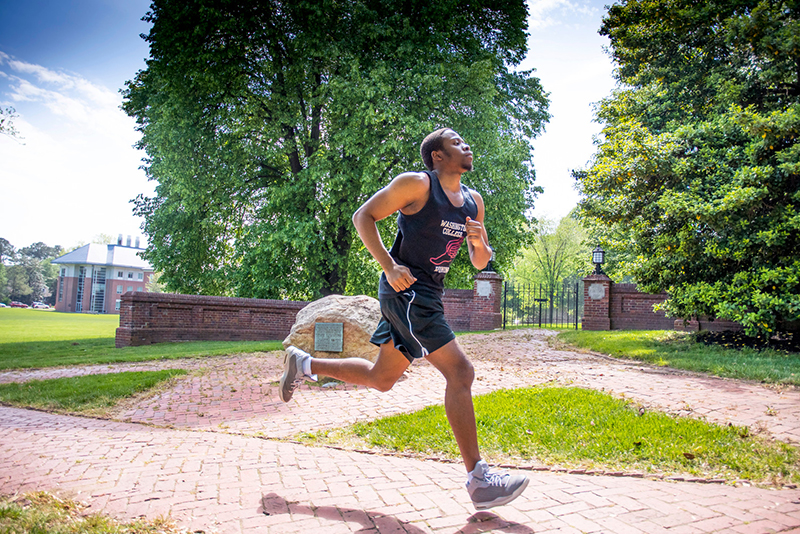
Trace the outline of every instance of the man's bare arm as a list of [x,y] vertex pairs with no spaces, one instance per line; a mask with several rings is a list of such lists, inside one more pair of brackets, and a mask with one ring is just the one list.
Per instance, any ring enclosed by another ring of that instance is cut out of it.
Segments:
[[487,232],[483,223],[484,221],[485,209],[483,200],[480,194],[471,190],[471,193],[477,205],[478,212],[474,220],[468,217],[466,222],[468,247],[471,263],[478,269],[484,269],[488,264],[492,256],[492,250],[489,245]]
[[391,183],[377,192],[360,207],[354,214],[352,219],[360,238],[370,253],[380,265],[386,275],[388,282],[395,291],[402,291],[410,287],[416,280],[407,267],[397,264],[390,255],[383,243],[377,228],[376,222],[398,211],[412,207],[426,199],[430,188],[429,178],[423,173],[403,173],[394,178]]

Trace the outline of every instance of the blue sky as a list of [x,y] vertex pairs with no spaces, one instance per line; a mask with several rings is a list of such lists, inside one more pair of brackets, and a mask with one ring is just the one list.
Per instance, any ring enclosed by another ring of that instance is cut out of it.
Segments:
[[[141,220],[133,217],[131,200],[139,194],[152,195],[154,186],[139,168],[143,154],[132,147],[138,138],[133,121],[121,111],[119,89],[142,68],[150,50],[139,36],[150,28],[141,19],[149,8],[149,0],[0,0],[0,107],[13,106],[19,116],[14,124],[24,138],[20,141],[0,135],[0,235],[19,248],[38,241],[67,247],[90,241],[99,234],[139,236]],[[592,103],[608,95],[614,86],[611,61],[602,49],[608,42],[597,34],[605,9],[603,0],[529,0],[530,21],[529,53],[522,68],[535,68],[546,91],[551,93],[551,112],[554,116],[543,135],[533,142],[537,184],[545,188],[534,209],[534,216],[558,219],[566,215],[579,200],[569,170],[585,166],[594,151],[592,138],[601,129],[592,120]]]

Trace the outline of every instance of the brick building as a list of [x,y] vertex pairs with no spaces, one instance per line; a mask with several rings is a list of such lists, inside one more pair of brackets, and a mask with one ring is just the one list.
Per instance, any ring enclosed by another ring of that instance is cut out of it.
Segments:
[[151,265],[137,254],[144,249],[139,248],[139,238],[132,247],[130,235],[123,246],[121,234],[116,244],[87,244],[52,261],[60,267],[55,301],[55,310],[62,312],[95,313],[119,313],[122,293],[130,292],[147,292],[146,286],[153,272]]

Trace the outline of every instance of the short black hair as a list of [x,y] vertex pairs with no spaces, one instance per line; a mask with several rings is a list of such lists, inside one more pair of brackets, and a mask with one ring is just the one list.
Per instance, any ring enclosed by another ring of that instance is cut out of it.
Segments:
[[422,142],[420,152],[423,162],[426,168],[431,171],[433,170],[432,152],[443,150],[444,142],[443,133],[447,130],[452,130],[448,127],[445,127],[428,134]]

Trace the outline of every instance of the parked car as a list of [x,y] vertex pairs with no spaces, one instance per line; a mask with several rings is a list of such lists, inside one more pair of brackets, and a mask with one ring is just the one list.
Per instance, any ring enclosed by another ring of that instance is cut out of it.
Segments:
[[28,308],[29,306],[23,303],[16,301],[11,301],[10,306],[10,307],[15,308]]
[[4,303],[0,302],[0,308],[8,308],[9,306]]
[[50,306],[44,303],[40,302],[33,302],[32,307],[36,309],[48,309],[51,307]]

